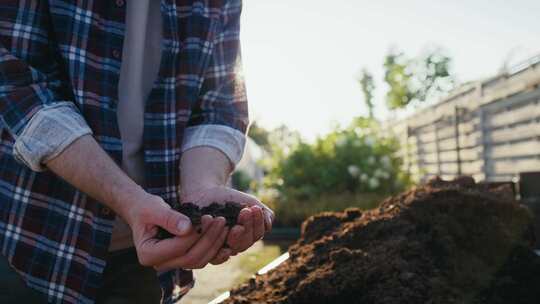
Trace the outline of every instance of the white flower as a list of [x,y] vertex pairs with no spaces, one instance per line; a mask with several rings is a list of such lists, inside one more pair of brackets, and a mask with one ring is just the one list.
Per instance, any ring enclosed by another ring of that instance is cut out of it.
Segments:
[[391,176],[390,175],[389,172],[383,170],[379,168],[378,167],[374,173],[374,176],[378,178],[387,179]]
[[359,139],[355,139],[353,143],[353,144],[355,147],[359,147],[363,144],[362,143]]
[[371,136],[366,136],[364,140],[366,145],[370,147],[374,147],[373,146],[375,143],[375,139]]
[[374,189],[378,188],[380,184],[378,179],[374,177],[372,177],[371,179],[370,177],[368,184],[370,189]]
[[386,156],[381,157],[381,164],[382,164],[384,168],[391,168],[391,160],[389,156],[385,155]]
[[355,126],[354,131],[357,136],[361,136],[362,134],[362,129],[360,127],[356,127]]
[[360,181],[365,182],[369,179],[369,176],[367,174],[363,173],[362,175],[361,173],[360,180]]
[[357,177],[359,175],[360,171],[361,170],[357,167],[359,166],[353,165],[349,165],[347,169],[349,174],[353,177]]
[[376,162],[376,160],[374,156],[370,156],[367,160],[367,163],[370,165],[374,165]]

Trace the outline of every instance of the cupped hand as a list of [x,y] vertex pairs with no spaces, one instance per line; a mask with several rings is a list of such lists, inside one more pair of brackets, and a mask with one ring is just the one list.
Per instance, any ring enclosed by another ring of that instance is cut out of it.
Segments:
[[[213,218],[207,215],[201,219],[201,229],[198,233],[191,225],[190,219],[184,215],[174,210],[158,196],[146,194],[138,197],[131,198],[133,207],[127,212],[125,217],[132,230],[134,243],[140,264],[153,267],[159,271],[164,271],[177,268],[190,269],[197,269],[202,268],[217,257],[226,240],[229,230],[225,225],[225,219],[221,217]],[[156,238],[158,226],[170,232],[174,237],[162,240]]]
[[246,250],[263,237],[265,233],[271,230],[274,217],[273,211],[253,196],[233,189],[225,186],[211,186],[197,191],[193,193],[183,193],[182,197],[182,201],[196,204],[202,207],[206,206],[212,203],[218,203],[235,202],[245,206],[240,212],[237,225],[232,227],[226,239],[227,248],[222,248],[211,262],[213,264],[220,264],[228,260],[230,256]]

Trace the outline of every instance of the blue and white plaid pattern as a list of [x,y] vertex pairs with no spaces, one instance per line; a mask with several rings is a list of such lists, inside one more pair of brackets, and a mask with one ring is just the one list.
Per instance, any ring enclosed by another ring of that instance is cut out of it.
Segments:
[[[0,250],[29,286],[45,294],[51,303],[92,303],[99,287],[105,263],[114,217],[103,205],[82,193],[50,172],[36,172],[15,160],[13,153],[14,142],[35,114],[45,107],[62,102],[72,102],[83,117],[99,143],[116,162],[120,163],[122,147],[116,117],[118,83],[125,26],[125,8],[122,1],[5,0],[0,2]],[[149,182],[146,189],[172,203],[179,199],[179,164],[185,128],[195,126],[218,125],[230,127],[245,133],[248,124],[247,107],[244,84],[240,72],[239,20],[242,0],[160,0],[164,26],[162,61],[157,81],[147,101],[144,120],[145,180]],[[160,275],[164,303],[175,303],[193,284],[192,272],[178,270]]]

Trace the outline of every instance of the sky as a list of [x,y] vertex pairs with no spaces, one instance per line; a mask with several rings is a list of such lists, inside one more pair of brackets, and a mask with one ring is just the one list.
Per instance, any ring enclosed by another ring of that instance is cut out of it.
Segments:
[[411,56],[418,55],[429,46],[441,46],[453,60],[452,71],[460,82],[475,80],[494,75],[506,61],[515,63],[540,53],[540,1],[536,0],[410,0],[406,1],[388,0],[244,0],[241,37],[244,74],[246,79],[251,119],[269,129],[284,124],[300,133],[308,140],[327,132],[334,126],[348,124],[354,116],[367,114],[360,88],[355,78],[364,66],[374,74],[377,86],[375,101],[377,105],[376,113],[379,118],[387,118],[388,114],[384,107],[383,60],[389,49],[396,48]]

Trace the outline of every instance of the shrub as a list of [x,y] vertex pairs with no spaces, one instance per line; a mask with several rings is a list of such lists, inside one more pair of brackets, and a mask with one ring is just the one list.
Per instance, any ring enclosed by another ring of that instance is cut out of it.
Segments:
[[272,198],[262,195],[260,197],[262,201],[275,211],[275,218],[274,227],[299,227],[304,220],[309,217],[325,211],[342,211],[348,208],[354,207],[364,210],[375,208],[387,196],[375,193],[358,193],[354,194],[346,192],[339,194],[325,194],[310,200],[288,200]]
[[243,171],[239,170],[237,170],[232,174],[231,179],[232,186],[236,189],[240,191],[247,191],[250,189],[250,185],[252,182],[252,180],[248,174]]
[[401,190],[409,183],[408,178],[400,169],[401,160],[395,156],[398,149],[398,143],[394,138],[382,135],[379,124],[371,119],[359,118],[346,129],[338,129],[312,144],[301,142],[294,147],[288,155],[281,155],[281,158],[272,162],[266,182],[266,187],[275,188],[279,193],[281,198],[287,200],[311,200],[325,194],[339,194],[345,192],[354,194],[359,193],[369,193],[390,194]]
[[384,135],[376,121],[365,118],[357,118],[348,128],[337,129],[326,136],[318,139],[313,143],[308,143],[298,140],[280,149],[279,143],[273,143],[272,159],[267,160],[265,164],[268,172],[263,187],[258,188],[258,196],[273,207],[276,213],[277,226],[297,226],[308,216],[324,211],[339,211],[349,207],[357,207],[363,209],[373,208],[384,196],[401,191],[410,183],[407,174],[401,171],[401,161],[396,155],[398,143],[394,138]]

